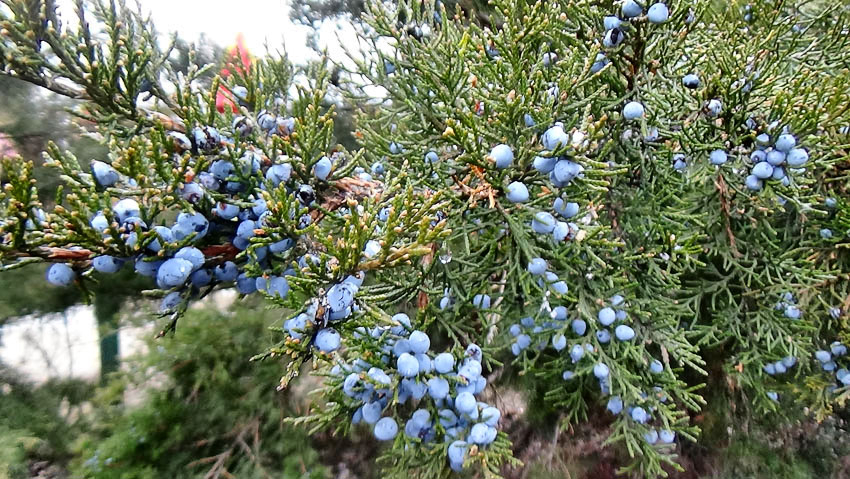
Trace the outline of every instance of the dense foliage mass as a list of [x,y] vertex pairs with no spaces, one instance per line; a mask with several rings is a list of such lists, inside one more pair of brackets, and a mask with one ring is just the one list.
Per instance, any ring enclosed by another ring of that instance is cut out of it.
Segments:
[[[389,444],[381,459],[389,476],[437,477],[466,469],[493,476],[517,462],[500,424],[498,397],[499,378],[517,377],[535,396],[534,406],[569,427],[604,411],[611,422],[609,442],[628,452],[622,471],[650,477],[667,474],[683,441],[696,440],[700,429],[693,418],[713,388],[729,388],[739,403],[765,414],[803,403],[820,419],[844,404],[850,379],[846,363],[850,214],[847,198],[850,88],[847,5],[834,2],[635,2],[536,2],[495,0],[486,24],[435,2],[367,3],[359,43],[332,88],[324,63],[296,71],[284,57],[233,56],[209,84],[201,80],[214,66],[194,66],[175,74],[151,24],[118,2],[80,2],[76,26],[64,25],[49,2],[4,1],[1,46],[3,72],[87,102],[78,115],[96,125],[111,153],[84,169],[74,156],[51,144],[45,154],[66,180],[52,211],[43,209],[28,163],[5,158],[1,256],[5,270],[48,260],[47,280],[55,286],[86,285],[131,267],[162,296],[163,336],[176,328],[188,304],[217,288],[234,287],[243,295],[260,294],[282,309],[278,341],[255,360],[288,358],[279,387],[285,389],[307,361],[324,381],[310,413],[291,421],[343,433],[362,428]],[[334,144],[331,97],[361,107],[355,152]]]

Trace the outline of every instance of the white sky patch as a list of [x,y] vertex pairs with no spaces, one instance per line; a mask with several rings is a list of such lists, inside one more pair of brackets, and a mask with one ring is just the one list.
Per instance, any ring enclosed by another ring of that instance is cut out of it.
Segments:
[[[253,55],[264,56],[267,47],[271,53],[284,48],[292,62],[301,64],[319,57],[306,42],[311,28],[291,22],[289,0],[139,0],[143,11],[150,14],[154,24],[159,32],[166,35],[176,32],[181,39],[191,42],[196,40],[203,34],[222,47],[228,47],[234,44],[238,34],[242,33],[247,47]],[[340,60],[345,56],[341,43],[355,44],[355,32],[352,26],[326,22],[320,28],[319,48],[327,48],[331,59]],[[73,0],[58,0],[62,16],[68,24],[74,24]]]
[[[190,43],[198,40],[202,34],[217,45],[227,48],[234,45],[239,34],[243,35],[246,46],[252,55],[262,57],[268,52],[275,56],[280,52],[285,51],[290,61],[300,65],[319,58],[319,53],[312,49],[307,41],[312,31],[309,27],[294,23],[290,18],[290,0],[138,0],[144,14],[149,15],[161,37],[161,46],[165,46],[172,34],[176,32],[179,38]],[[317,39],[318,47],[327,51],[330,61],[342,64],[347,69],[356,70],[356,64],[349,58],[349,54],[361,59],[371,57],[374,61],[375,47],[389,57],[393,56],[393,44],[383,38],[373,45],[358,38],[358,30],[363,28],[345,20],[338,22],[326,21],[319,27]],[[76,26],[77,20],[74,10],[74,0],[57,0],[62,20],[67,26]],[[377,99],[384,98],[387,92],[380,87],[366,87],[365,94]],[[367,83],[358,74],[347,78],[356,83]],[[127,0],[128,8],[135,8],[135,0]],[[89,15],[90,23],[94,19]]]

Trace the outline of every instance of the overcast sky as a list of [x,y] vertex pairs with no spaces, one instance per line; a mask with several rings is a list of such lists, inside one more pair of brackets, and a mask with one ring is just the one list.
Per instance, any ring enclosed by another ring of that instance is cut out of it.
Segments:
[[[143,8],[150,12],[155,25],[160,32],[177,32],[179,37],[188,41],[194,41],[203,33],[224,48],[233,44],[238,33],[242,33],[251,52],[261,55],[265,50],[265,42],[273,50],[283,44],[292,61],[300,63],[316,54],[305,44],[309,28],[294,24],[289,17],[289,0],[139,0]],[[328,24],[321,29],[321,45],[328,47],[332,57],[340,58],[342,51],[336,38],[337,26]],[[58,0],[64,16],[71,15],[74,0]],[[343,29],[343,33],[348,39],[353,34],[351,28]]]

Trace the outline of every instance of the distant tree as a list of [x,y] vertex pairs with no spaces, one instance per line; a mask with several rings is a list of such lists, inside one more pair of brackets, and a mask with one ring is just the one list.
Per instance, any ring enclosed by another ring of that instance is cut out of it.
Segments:
[[[138,479],[236,477],[242,479],[290,478],[315,479],[328,477],[304,430],[283,423],[283,419],[294,412],[291,395],[279,394],[273,386],[280,376],[280,363],[275,361],[259,362],[246,361],[255,353],[257,339],[271,335],[267,328],[277,320],[275,312],[256,308],[256,300],[223,312],[203,308],[186,314],[177,333],[167,341],[148,340],[149,352],[128,361],[125,373],[114,375],[109,384],[99,390],[94,402],[95,411],[91,427],[78,438],[71,476],[95,479],[132,478]],[[128,391],[141,402],[135,406],[125,406],[124,399]]]

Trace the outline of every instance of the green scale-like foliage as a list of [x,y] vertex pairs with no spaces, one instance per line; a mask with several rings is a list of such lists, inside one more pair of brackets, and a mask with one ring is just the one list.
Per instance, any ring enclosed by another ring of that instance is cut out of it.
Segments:
[[[79,4],[81,21],[88,6],[103,26],[103,43],[95,43],[88,28],[66,30],[48,7],[10,0],[4,21],[3,71],[90,103],[81,116],[94,122],[111,150],[107,162],[132,181],[102,189],[71,155],[52,145],[46,153],[67,184],[44,219],[28,165],[7,161],[0,257],[6,270],[41,261],[72,263],[84,286],[98,276],[87,267],[94,254],[162,259],[184,246],[196,245],[206,253],[205,268],[235,260],[249,278],[286,278],[290,293],[269,298],[284,311],[274,346],[258,342],[256,360],[290,357],[279,386],[284,389],[309,362],[323,380],[310,413],[289,421],[349,434],[364,402],[345,391],[346,373],[377,391],[401,429],[380,459],[389,477],[444,477],[452,474],[445,459],[449,442],[401,433],[415,406],[436,415],[445,402],[407,402],[391,349],[402,339],[396,312],[411,312],[412,328],[428,331],[433,352],[447,351],[468,361],[470,343],[480,345],[491,391],[515,382],[527,389],[534,417],[561,417],[561,429],[603,416],[609,443],[631,458],[616,466],[644,478],[668,474],[683,441],[696,440],[700,431],[692,417],[706,404],[706,388],[729,388],[732,398],[758,413],[774,413],[803,399],[821,419],[847,399],[840,356],[827,372],[812,353],[849,339],[845,325],[850,304],[848,274],[848,89],[847,6],[825,2],[668,2],[669,18],[654,24],[643,14],[621,25],[622,43],[606,47],[605,15],[620,15],[620,2],[494,0],[485,20],[429,2],[366,3],[359,41],[338,80],[348,103],[361,109],[354,136],[362,148],[352,153],[334,144],[330,76],[323,64],[295,70],[283,56],[225,65],[231,73],[203,83],[215,67],[194,65],[176,75],[156,45],[152,26],[117,3]],[[174,241],[154,255],[144,252],[159,236],[155,230],[138,231],[136,244],[110,211],[117,199],[135,197],[146,225],[170,225],[177,212],[197,211],[216,223],[208,236]],[[786,166],[785,177],[752,182],[750,156],[766,132],[773,142],[787,130],[810,158],[804,165]],[[518,464],[502,431],[491,445],[467,449],[465,467],[490,478]],[[235,223],[215,220],[216,206],[226,201],[246,211],[261,197],[269,209],[242,253],[236,252]],[[237,166],[228,180],[245,188],[237,192],[208,191],[195,203],[180,194],[186,184],[223,159]],[[534,232],[535,214],[552,211],[555,198],[577,203],[579,211],[559,224],[564,238]],[[188,302],[228,283],[201,287],[181,286],[149,294],[180,293],[182,305],[168,317],[162,332],[173,331]],[[343,321],[330,319],[332,288],[363,276]],[[535,165],[539,157],[569,159],[577,174],[559,186]],[[238,133],[239,120],[259,124],[267,112],[292,118],[287,131]],[[279,188],[260,174],[274,163],[292,166],[292,182]],[[558,121],[567,141],[546,152],[542,136]],[[386,393],[365,373],[368,368],[384,368],[394,376]],[[529,201],[512,203],[505,192],[513,181],[528,186]],[[502,143],[514,153],[510,166],[497,169],[492,149]],[[332,326],[343,346],[321,351],[317,339]],[[264,262],[265,247],[291,238],[295,246]],[[198,146],[211,126],[225,137],[210,150]],[[622,112],[628,102],[640,102],[646,113],[630,122]],[[535,257],[544,260],[552,277],[535,276],[527,267]],[[617,322],[606,327],[597,318],[605,306],[619,310]],[[89,224],[98,210],[111,222],[105,236]],[[654,431],[676,434],[672,444],[647,441]],[[298,187],[312,186],[317,202],[301,201]],[[724,150],[728,159],[718,167],[708,160],[714,150]],[[792,363],[784,374],[767,374],[776,361]],[[173,140],[180,130],[193,137],[190,149]],[[604,412],[615,397],[625,405],[621,414]],[[688,73],[697,74],[701,85],[692,89],[682,82]],[[333,165],[327,178],[318,179],[321,158]],[[136,102],[140,92],[153,97],[153,107]],[[448,429],[436,423],[430,432],[448,438]],[[454,391],[467,385],[459,375],[450,382]],[[649,418],[639,422],[631,408],[641,408]],[[215,108],[223,93],[234,106]],[[566,308],[567,318],[554,319],[559,306]],[[306,317],[304,329],[286,326]],[[251,151],[263,160],[253,169]]]
[[[437,314],[436,324],[449,331],[476,331],[494,348],[504,344],[504,332],[521,317],[537,314],[545,293],[524,267],[532,258],[542,256],[571,289],[564,297],[548,296],[550,305],[563,305],[590,325],[584,338],[568,332],[566,350],[525,353],[513,363],[548,391],[540,405],[564,416],[568,423],[586,419],[588,410],[606,404],[591,368],[602,361],[611,369],[611,391],[626,403],[658,409],[651,427],[669,428],[687,437],[696,432],[685,419],[687,410],[698,410],[702,402],[692,372],[706,372],[705,358],[720,362],[741,396],[764,410],[777,409],[765,391],[799,392],[828,385],[806,377],[819,367],[811,352],[829,345],[841,328],[828,311],[846,302],[846,255],[833,247],[847,242],[846,227],[825,223],[843,210],[824,207],[825,196],[841,196],[846,184],[846,146],[848,84],[843,63],[845,42],[836,30],[847,21],[846,7],[778,2],[754,6],[672,2],[670,20],[658,26],[638,18],[619,47],[602,49],[602,16],[617,14],[617,6],[592,2],[493,2],[493,9],[502,16],[491,31],[447,19],[422,39],[395,25],[395,12],[373,7],[365,21],[376,33],[366,36],[374,49],[388,37],[395,49],[358,72],[387,93],[377,116],[363,115],[360,125],[368,155],[393,165],[404,159],[429,189],[453,192],[457,213],[447,215],[453,236],[434,254],[452,258],[429,276],[432,295],[450,287],[457,306]],[[556,121],[582,136],[562,151],[584,167],[584,174],[560,192],[580,205],[581,231],[572,242],[557,244],[528,228],[535,212],[550,209],[559,192],[530,163],[543,150],[539,136]],[[760,193],[744,187],[756,134],[769,128],[777,136],[784,125],[814,159],[785,186],[770,181]],[[624,294],[638,342],[601,344],[595,338],[597,312],[614,293]],[[642,439],[646,428],[620,415],[610,440],[623,440],[645,474],[660,474],[659,461],[670,461],[670,450],[649,445]],[[513,147],[514,165],[499,171],[486,156],[497,142]],[[503,195],[508,183],[522,180],[531,190],[530,202],[513,206]],[[769,377],[761,367],[788,356],[800,358],[800,365],[785,376]],[[794,321],[773,308],[785,292],[793,292],[804,318]],[[648,112],[640,122],[625,122],[620,113],[625,101],[640,101]],[[502,297],[492,312],[477,314],[470,304],[478,292]],[[567,354],[572,344],[591,344],[594,350],[575,366]],[[708,162],[710,151],[724,149],[730,158],[720,169]],[[681,77],[696,72],[703,84],[696,91],[684,87]],[[603,50],[611,64],[594,74],[590,67]],[[712,98],[722,101],[723,111],[715,119],[705,107]],[[651,375],[646,368],[654,357],[666,365],[663,374]],[[689,166],[682,172],[671,167],[674,154],[684,154]],[[824,242],[817,231],[831,225],[837,239]],[[559,56],[557,63],[546,66],[542,58],[551,51]],[[440,152],[436,165],[422,159],[428,151]],[[568,383],[560,381],[565,368],[576,374]],[[523,118],[528,113],[537,124],[529,128]],[[655,128],[658,138],[643,140]],[[427,23],[433,11],[421,13]]]

